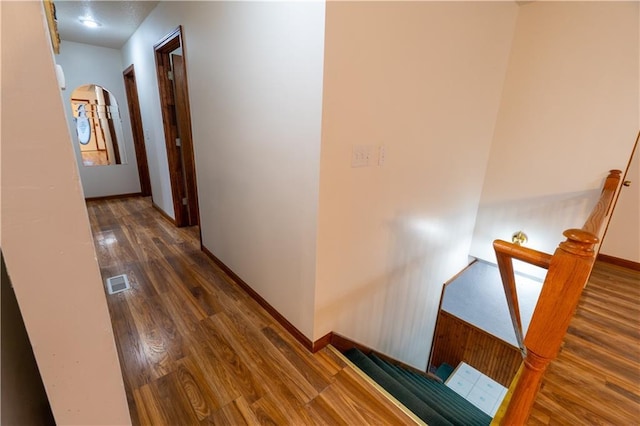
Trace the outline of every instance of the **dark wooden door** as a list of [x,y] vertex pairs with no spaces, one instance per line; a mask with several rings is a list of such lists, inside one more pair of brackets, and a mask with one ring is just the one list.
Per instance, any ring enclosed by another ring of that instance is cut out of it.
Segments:
[[[182,57],[185,53],[185,49],[182,43],[182,27],[178,28],[161,39],[154,47],[164,129],[168,163],[176,225],[181,226],[197,225],[199,221],[196,178],[194,155],[191,133],[191,124],[185,62]],[[172,63],[175,58],[177,66]]]
[[181,159],[184,182],[186,191],[187,205],[188,225],[195,225],[199,224],[197,191],[195,173],[194,154],[193,149],[188,92],[185,63],[182,55],[175,54],[171,54],[173,69],[176,118],[179,136],[181,143]]
[[132,64],[123,73],[129,113],[132,130],[133,140],[140,182],[141,191],[141,195],[146,196],[152,195],[149,171],[141,116],[134,67]]

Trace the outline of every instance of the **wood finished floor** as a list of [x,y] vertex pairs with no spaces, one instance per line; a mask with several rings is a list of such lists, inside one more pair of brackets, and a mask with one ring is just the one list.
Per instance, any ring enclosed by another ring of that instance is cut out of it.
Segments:
[[548,368],[528,423],[532,425],[640,425],[640,273],[604,263],[598,262],[584,291],[558,357]]
[[98,258],[103,278],[126,273],[133,285],[130,290],[114,295],[107,295],[133,425],[231,425],[254,424],[279,425],[313,425],[413,424],[412,420],[378,393],[328,348],[312,355],[296,341],[252,299],[238,287],[200,251],[197,227],[177,229],[153,209],[148,197],[87,202]]

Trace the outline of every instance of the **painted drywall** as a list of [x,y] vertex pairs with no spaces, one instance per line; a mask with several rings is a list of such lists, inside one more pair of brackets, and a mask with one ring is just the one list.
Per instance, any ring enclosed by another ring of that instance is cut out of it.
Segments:
[[2,252],[57,425],[130,425],[128,408],[108,310],[95,252],[78,172],[56,78],[52,51],[41,2],[2,2],[2,105],[12,107],[2,109]]
[[[443,283],[466,265],[474,224],[501,94],[518,7],[513,2],[327,2],[317,266],[315,339],[332,330],[421,369],[426,366]],[[385,146],[385,157],[383,166],[351,168],[352,148],[360,145]]]
[[[310,339],[313,332],[313,305],[315,278],[316,220],[318,195],[324,23],[324,2],[161,2],[123,48],[124,60],[135,64],[145,127],[154,127],[158,141],[163,141],[152,45],[180,24],[183,28],[193,132],[203,244]],[[156,185],[169,186],[164,149],[159,143],[150,154],[150,167]]]
[[[477,219],[471,254],[482,259],[496,262],[491,243],[495,238],[510,239],[513,232],[522,230],[529,235],[529,247],[551,253],[563,238],[563,229],[582,226],[596,200],[609,169],[625,169],[639,128],[638,69],[639,64],[638,25],[638,2],[531,2],[520,7],[516,30]],[[538,268],[518,265],[516,269],[539,276],[545,273]]]
[[[85,197],[97,197],[123,194],[140,193],[140,185],[124,84],[122,73],[123,69],[121,54],[119,50],[90,45],[63,40],[60,49],[60,54],[56,56],[55,61],[63,67],[66,83],[66,89],[62,92],[67,120],[77,162]],[[79,86],[94,84],[101,86],[110,92],[116,99],[121,118],[124,141],[118,143],[124,143],[127,163],[125,164],[102,166],[83,166],[70,100],[73,92]]]
[[632,183],[629,187],[622,187],[615,210],[601,248],[601,253],[638,263],[640,263],[640,155],[637,149],[630,164],[626,179]]
[[161,8],[174,7],[179,10],[176,16],[164,16],[162,12],[152,12],[141,25],[121,50],[122,64],[126,67],[133,64],[135,68],[136,79],[145,144],[147,153],[153,203],[170,217],[175,219],[172,197],[172,193],[168,170],[168,162],[164,134],[153,46],[164,36],[176,28],[182,21],[183,12],[191,7],[192,2],[184,2],[182,8],[174,6],[172,2],[166,2]]

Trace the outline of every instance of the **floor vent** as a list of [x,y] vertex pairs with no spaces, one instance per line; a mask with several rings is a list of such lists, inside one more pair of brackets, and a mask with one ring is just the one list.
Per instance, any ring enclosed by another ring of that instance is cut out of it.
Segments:
[[121,292],[130,288],[130,284],[126,274],[111,277],[106,280],[108,288],[108,293],[113,294]]

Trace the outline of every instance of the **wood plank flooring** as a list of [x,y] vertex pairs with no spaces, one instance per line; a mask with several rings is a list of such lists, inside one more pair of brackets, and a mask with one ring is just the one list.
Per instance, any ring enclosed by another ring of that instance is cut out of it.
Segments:
[[597,262],[589,282],[584,291],[558,357],[548,368],[528,423],[532,425],[640,425],[640,273],[605,263]]
[[176,228],[152,208],[149,198],[113,199],[87,202],[98,258],[103,278],[126,273],[132,284],[132,289],[113,295],[107,295],[132,421],[136,425],[228,425],[257,424],[280,425],[319,425],[414,424],[411,419],[373,388],[328,348],[311,355],[251,298],[236,285],[199,249],[198,228]]

